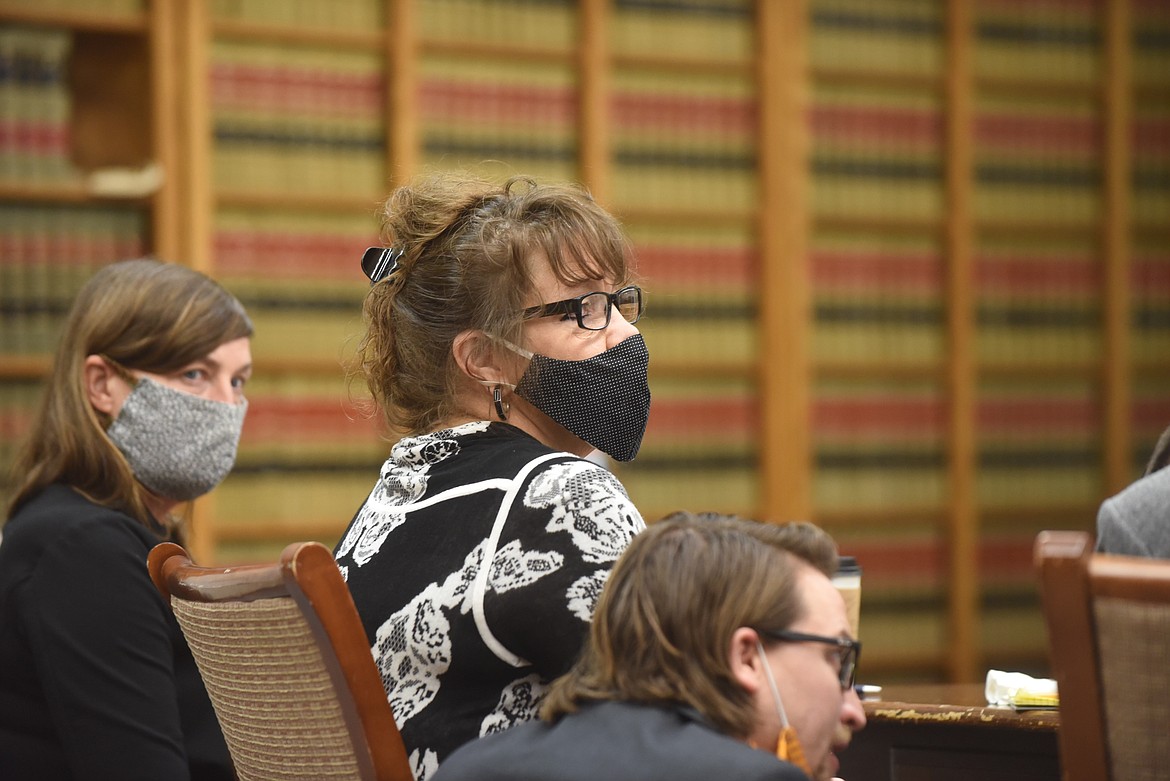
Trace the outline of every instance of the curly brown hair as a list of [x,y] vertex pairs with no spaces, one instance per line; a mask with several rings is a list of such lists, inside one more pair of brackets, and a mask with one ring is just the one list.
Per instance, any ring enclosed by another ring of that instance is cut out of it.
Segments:
[[[523,307],[534,291],[534,263],[546,261],[557,279],[569,286],[596,279],[624,285],[631,277],[630,244],[615,218],[600,207],[584,189],[571,184],[538,184],[528,177],[513,177],[501,185],[465,174],[440,173],[425,175],[396,190],[384,205],[381,235],[382,244],[402,252],[396,272],[371,287],[363,305],[365,332],[357,348],[357,364],[392,430],[413,435],[433,430],[457,412],[455,396],[457,369],[451,352],[455,338],[472,329],[518,343]],[[480,340],[478,349],[492,349],[491,340]]]

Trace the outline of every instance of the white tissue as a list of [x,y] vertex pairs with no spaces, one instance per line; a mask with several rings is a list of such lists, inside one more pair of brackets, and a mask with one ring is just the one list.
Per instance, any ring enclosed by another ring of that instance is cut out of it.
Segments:
[[1024,673],[989,670],[986,677],[985,694],[988,704],[999,706],[1012,706],[1020,704],[1019,700],[1025,700],[1030,704],[1037,699],[1055,698],[1057,694],[1057,685],[1055,679],[1035,678]]

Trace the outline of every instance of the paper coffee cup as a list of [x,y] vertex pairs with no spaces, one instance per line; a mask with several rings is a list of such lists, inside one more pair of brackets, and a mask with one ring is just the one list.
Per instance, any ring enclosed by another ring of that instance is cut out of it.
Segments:
[[832,579],[833,584],[840,592],[844,600],[848,619],[853,637],[859,639],[859,628],[861,593],[861,577],[862,571],[853,556],[839,556],[837,571]]

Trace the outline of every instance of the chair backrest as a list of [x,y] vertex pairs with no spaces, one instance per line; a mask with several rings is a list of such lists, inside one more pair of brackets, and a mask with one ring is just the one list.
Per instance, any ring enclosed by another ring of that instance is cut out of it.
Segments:
[[1085,532],[1047,531],[1038,535],[1034,550],[1054,676],[1059,686],[1061,720],[1060,733],[1061,760],[1066,781],[1128,781],[1163,778],[1170,767],[1170,561],[1095,553],[1093,536]]
[[199,669],[223,731],[240,781],[270,781],[280,779],[353,779],[363,781],[414,781],[404,747],[352,598],[329,550],[317,542],[288,545],[279,563],[220,568],[195,566],[181,546],[163,542],[151,551],[148,562],[151,579],[173,609]]

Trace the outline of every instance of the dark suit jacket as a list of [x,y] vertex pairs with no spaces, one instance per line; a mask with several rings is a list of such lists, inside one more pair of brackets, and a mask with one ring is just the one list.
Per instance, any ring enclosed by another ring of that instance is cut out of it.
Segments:
[[1097,550],[1110,553],[1159,558],[1170,558],[1170,466],[1154,472],[1132,484],[1118,494],[1104,502],[1099,511],[1097,525]]
[[554,723],[530,722],[464,745],[443,762],[433,781],[659,781],[712,781],[717,778],[741,781],[808,781],[801,769],[718,732],[696,712],[686,707],[656,706],[615,702],[593,704]]

